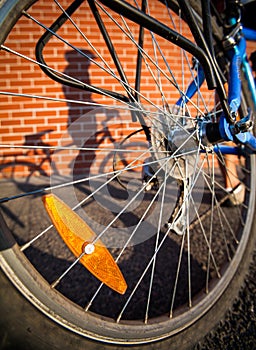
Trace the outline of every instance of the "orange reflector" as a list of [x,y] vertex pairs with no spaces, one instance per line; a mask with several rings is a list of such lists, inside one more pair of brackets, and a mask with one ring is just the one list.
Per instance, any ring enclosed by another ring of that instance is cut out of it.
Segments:
[[80,262],[98,279],[112,289],[121,294],[124,294],[127,288],[126,282],[118,266],[110,253],[102,241],[98,240],[93,244],[90,243],[95,239],[96,235],[90,227],[69,207],[56,196],[52,194],[48,194],[42,197],[45,207],[55,227],[65,243],[76,257],[78,257],[84,252],[86,253],[81,257]]

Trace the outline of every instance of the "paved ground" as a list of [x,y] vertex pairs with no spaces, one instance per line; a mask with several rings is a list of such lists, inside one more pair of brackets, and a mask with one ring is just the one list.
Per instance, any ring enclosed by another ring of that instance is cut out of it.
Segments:
[[[252,350],[256,349],[256,316],[255,311],[256,305],[256,301],[255,297],[256,293],[256,253],[254,263],[251,268],[250,274],[247,279],[245,285],[240,294],[239,298],[234,305],[233,310],[229,312],[224,321],[220,323],[216,330],[209,335],[199,344],[193,350],[217,350],[221,349],[234,350]],[[33,330],[25,327],[22,331],[17,332],[16,324],[18,316],[20,319],[20,323],[26,324],[26,320],[22,317],[22,313],[27,309],[23,300],[21,312],[17,309],[17,305],[12,303],[14,291],[10,287],[4,276],[0,272],[0,280],[1,286],[0,293],[9,294],[10,300],[10,305],[3,305],[0,298],[0,307],[1,311],[0,324],[0,350],[38,350],[29,346],[29,338]],[[86,350],[104,349],[98,344],[92,343],[91,347],[87,347]],[[16,309],[16,321],[9,312]],[[121,349],[117,347],[116,349]]]
[[217,349],[240,350],[252,350],[256,349],[256,252],[254,255],[254,261],[250,269],[250,273],[247,277],[244,286],[240,292],[239,297],[233,306],[233,309],[227,314],[225,319],[218,326],[215,331],[210,334],[199,344],[195,348],[195,350],[213,350]]
[[[237,300],[234,304],[233,309],[227,314],[225,319],[218,325],[216,329],[198,344],[194,348],[194,350],[206,350],[231,349],[252,350],[256,349],[256,276],[256,253],[244,286],[241,291]],[[44,341],[43,324],[46,320],[40,316],[32,325],[27,322],[27,315],[32,312],[29,304],[25,302],[11,286],[4,276],[0,273],[0,349],[17,350],[48,350],[44,345],[36,347],[31,343],[35,344],[39,333],[40,338],[40,343]],[[104,347],[91,341],[85,350],[108,349],[108,347]],[[53,324],[51,333],[46,336],[53,339],[58,332],[57,326]],[[156,350],[152,345],[148,348]],[[115,350],[122,348],[116,346]],[[42,335],[40,335],[42,329]]]

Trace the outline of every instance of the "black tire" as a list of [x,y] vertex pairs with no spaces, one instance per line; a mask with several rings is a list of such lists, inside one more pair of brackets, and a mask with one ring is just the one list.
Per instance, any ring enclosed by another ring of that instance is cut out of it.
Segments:
[[[137,306],[119,322],[115,322],[116,312],[115,307],[120,306],[120,316],[125,299],[119,300],[109,289],[104,289],[99,304],[86,313],[84,302],[90,303],[91,293],[80,298],[81,289],[87,287],[96,290],[92,300],[97,296],[98,284],[82,267],[76,265],[73,272],[77,280],[70,280],[66,287],[56,283],[57,289],[51,286],[61,275],[64,267],[67,272],[73,258],[55,232],[50,240],[38,248],[25,225],[31,228],[34,222],[41,227],[48,218],[42,207],[40,196],[45,193],[45,188],[49,188],[48,181],[35,179],[35,183],[25,184],[18,180],[14,183],[3,183],[3,193],[2,200],[0,258],[2,270],[19,292],[12,290],[5,276],[1,276],[3,285],[1,299],[5,312],[14,315],[17,332],[17,345],[25,333],[24,348],[49,348],[66,349],[99,348],[110,349],[128,345],[133,348],[172,349],[187,349],[192,347],[218,323],[230,308],[242,285],[250,264],[255,245],[256,229],[254,224],[255,210],[255,156],[242,155],[238,164],[239,180],[244,185],[245,193],[242,204],[231,208],[224,208],[223,203],[226,195],[223,183],[215,178],[215,164],[209,166],[212,148],[207,145],[206,150],[208,166],[205,171],[199,157],[179,156],[177,161],[173,157],[175,142],[170,139],[170,130],[166,131],[165,116],[158,116],[157,122],[153,117],[146,126],[145,133],[151,130],[152,151],[147,153],[146,160],[151,156],[150,163],[158,163],[154,174],[146,173],[154,179],[158,178],[159,184],[154,183],[156,189],[152,188],[143,200],[161,197],[158,188],[164,183],[163,188],[173,185],[173,178],[176,178],[175,186],[179,185],[176,195],[181,202],[174,203],[167,222],[169,226],[158,230],[160,246],[151,232],[144,240],[140,239],[120,262],[129,281],[133,283],[129,264],[134,263],[134,269],[138,268],[137,280],[141,288],[148,288],[150,277],[149,273],[151,265],[156,264],[155,256],[159,254],[157,269],[160,276],[154,291],[156,300],[151,318],[145,323],[143,308],[147,302],[148,291],[136,296]],[[0,10],[0,43],[4,44],[5,40],[24,10],[29,8],[37,1],[31,0],[10,0],[2,3]],[[188,118],[182,129],[191,136],[198,126],[190,122],[190,110],[180,112],[168,110],[171,116],[167,124],[172,130],[181,125],[180,119]],[[195,203],[196,198],[192,192],[194,188],[200,194],[201,183],[197,184],[196,174],[202,175],[206,184],[203,194],[199,195],[199,204]],[[102,223],[96,222],[96,228],[101,225],[107,226],[105,212],[100,213],[100,207],[92,207],[90,215],[98,211]],[[166,262],[166,256],[183,271],[165,273],[170,266]],[[195,207],[192,220],[183,205],[189,197],[191,206]],[[18,195],[19,199],[12,201],[8,192],[24,190],[24,198]],[[163,306],[167,291],[168,279],[172,278],[172,295]],[[197,138],[188,146],[200,149],[205,148]],[[7,326],[14,322],[12,317],[7,316],[7,325],[3,329],[3,339],[8,333]],[[216,157],[225,169],[224,155],[220,151]],[[216,41],[220,35],[219,28],[213,20]],[[169,161],[164,164],[161,155],[168,150]],[[13,229],[12,222],[20,221],[21,231]],[[179,220],[181,212],[189,221],[189,225]],[[124,196],[123,189],[116,189],[117,184],[112,186],[113,196],[117,190]],[[146,257],[152,262],[146,267],[140,267]],[[199,14],[198,2],[191,1],[191,5]],[[245,100],[251,105],[248,90],[244,90]],[[134,284],[130,291],[131,298],[136,294],[137,288]],[[141,287],[140,274],[146,275],[147,280]],[[23,219],[18,213],[27,207],[29,208]],[[110,158],[105,157],[100,166],[104,168]],[[192,290],[190,285],[192,276],[197,276]],[[78,289],[75,293],[70,286],[74,283]],[[167,179],[171,172],[172,176],[171,184],[167,183]],[[85,193],[89,188],[81,188],[75,189]],[[129,225],[130,216],[123,221],[125,225]],[[181,186],[181,176],[184,187],[188,187],[187,193]],[[144,151],[145,142],[137,148]],[[125,152],[126,143],[119,142]],[[125,157],[121,160],[126,164],[134,160],[127,161]],[[114,176],[119,169],[115,163]],[[185,284],[183,288],[178,284],[178,280]],[[117,249],[112,249],[112,253],[118,255]],[[182,142],[188,143],[180,133]],[[158,167],[164,170],[167,175],[159,171]],[[141,209],[143,215],[148,207]],[[133,188],[131,192],[135,197],[136,192]],[[3,345],[8,348],[8,339]],[[195,162],[197,166],[191,166],[190,162]],[[32,200],[25,194],[30,192]],[[23,302],[23,295],[29,302]],[[63,196],[68,200],[69,193]],[[27,241],[33,242],[26,247]],[[144,251],[149,248],[153,253]],[[186,277],[185,267],[189,270]],[[170,309],[173,317],[168,316]],[[131,176],[137,176],[136,170]],[[164,202],[166,208],[170,202]],[[132,144],[132,136],[128,141]],[[157,248],[154,256],[155,243]],[[184,293],[185,286],[189,289]],[[215,190],[221,192],[216,195]],[[105,307],[101,313],[101,307]]]

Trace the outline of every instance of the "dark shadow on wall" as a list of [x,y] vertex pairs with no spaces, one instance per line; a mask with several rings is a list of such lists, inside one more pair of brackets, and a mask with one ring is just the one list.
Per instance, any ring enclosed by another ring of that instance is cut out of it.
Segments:
[[[68,110],[68,122],[67,124],[68,132],[72,139],[73,143],[76,147],[94,147],[96,139],[92,136],[90,137],[83,135],[82,131],[84,128],[79,121],[88,121],[88,125],[93,129],[95,126],[96,122],[94,113],[90,113],[94,108],[87,104],[71,102],[72,101],[85,102],[93,102],[91,92],[85,90],[72,87],[67,85],[63,85],[63,90],[66,99],[70,101],[70,102],[67,102]],[[66,51],[65,57],[68,64],[64,72],[67,75],[89,85],[91,84],[89,74],[90,60],[83,56],[75,50]],[[81,176],[86,171],[88,174],[88,170],[95,157],[95,151],[90,152],[80,151],[74,163],[70,164],[71,169],[73,166],[73,176]],[[93,53],[88,50],[81,50],[85,55],[93,59],[94,57]],[[88,138],[84,143],[83,138]],[[88,134],[89,130],[85,133]]]
[[[67,104],[69,111],[67,128],[75,146],[87,148],[93,148],[94,150],[90,151],[86,150],[86,151],[81,150],[75,160],[70,166],[72,169],[74,178],[89,175],[90,169],[96,156],[95,150],[107,137],[111,143],[115,141],[108,127],[108,123],[112,118],[117,116],[119,112],[106,113],[105,119],[103,118],[101,126],[96,124],[96,111],[98,111],[100,107],[94,106],[95,102],[92,98],[92,94],[89,90],[76,88],[65,85],[63,85],[63,91],[67,100],[68,100]],[[81,50],[85,56],[74,50],[66,52],[65,57],[68,64],[64,72],[65,74],[78,80],[88,85],[91,85],[89,70],[91,63],[90,59],[95,59],[93,52],[86,50]],[[79,101],[79,103],[75,103],[74,101]],[[80,102],[86,102],[84,104]]]

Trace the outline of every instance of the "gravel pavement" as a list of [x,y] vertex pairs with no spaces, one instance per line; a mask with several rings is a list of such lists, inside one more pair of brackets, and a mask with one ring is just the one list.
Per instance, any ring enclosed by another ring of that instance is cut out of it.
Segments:
[[[227,314],[224,320],[220,322],[216,329],[209,334],[196,345],[192,350],[231,349],[252,350],[256,349],[256,256],[255,252],[254,259],[244,285],[241,290],[237,299],[234,304],[232,309]],[[23,298],[19,297],[18,305],[16,302],[18,293],[14,290],[4,276],[0,272],[0,349],[30,350],[39,350],[39,348],[31,347],[30,338],[32,331],[26,324],[26,313],[29,312],[31,307],[25,302]],[[97,343],[97,347],[93,341],[92,344],[87,346],[85,350],[106,349]],[[40,321],[37,325],[35,324],[32,326],[40,328],[44,318],[41,317]],[[9,302],[6,302],[6,295],[9,298]],[[115,349],[121,349],[121,347],[115,347]],[[16,326],[17,322],[19,325],[18,329]],[[151,344],[150,349],[154,349]],[[3,303],[3,295],[5,300]],[[54,325],[55,329],[58,328]],[[42,349],[47,350],[47,348]]]
[[[254,259],[254,263],[251,267],[250,272],[245,282],[245,286],[241,291],[237,300],[234,304],[232,311],[228,312],[225,319],[218,325],[216,329],[192,349],[194,350],[225,350],[252,350],[256,349],[256,316],[255,312],[256,306],[256,301],[255,297],[256,293],[256,253]],[[32,330],[25,327],[22,331],[17,332],[15,325],[15,319],[11,317],[10,310],[11,306],[17,311],[16,305],[3,305],[0,297],[0,307],[1,311],[0,322],[0,349],[17,350],[28,350],[32,349],[25,339],[29,339]],[[0,293],[9,293],[11,301],[14,293],[5,277],[0,272],[0,280],[1,286]],[[86,347],[86,350],[104,349],[98,343],[96,348],[94,343],[90,346]],[[25,311],[25,303],[24,300],[22,310]],[[16,321],[20,315],[16,314]],[[121,349],[119,346],[115,349]],[[33,350],[38,350],[34,348]]]
[[203,339],[194,349],[197,350],[213,350],[217,349],[238,350],[252,350],[256,349],[256,252],[250,270],[250,272],[246,278],[244,286],[241,290],[238,297],[233,306],[232,310],[228,312],[224,320],[218,325],[214,331]]

